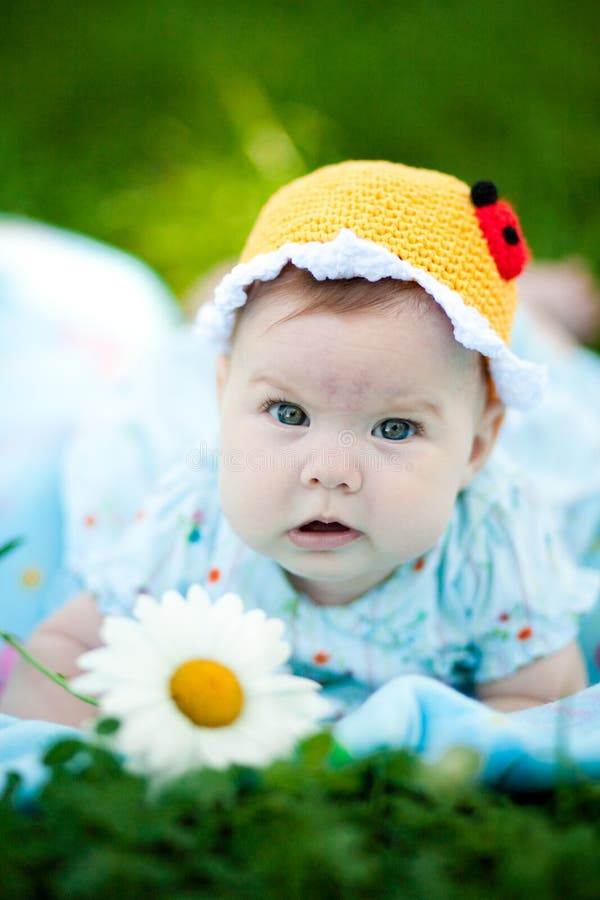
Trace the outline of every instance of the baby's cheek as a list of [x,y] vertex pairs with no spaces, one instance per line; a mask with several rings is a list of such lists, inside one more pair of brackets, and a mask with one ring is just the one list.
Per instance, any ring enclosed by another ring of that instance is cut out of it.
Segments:
[[220,478],[220,496],[223,512],[234,531],[247,543],[252,547],[270,521],[272,504],[269,489],[270,480],[263,467],[242,456],[230,470],[222,466]]
[[448,472],[442,474],[433,467],[419,465],[416,461],[404,465],[401,472],[397,472],[394,478],[381,481],[378,486],[378,495],[380,499],[378,517],[380,528],[392,544],[396,541],[403,547],[407,559],[430,548],[444,532],[452,515],[457,489],[455,481]]
[[245,486],[246,480],[243,473],[240,469],[242,462],[233,463],[224,458],[220,472],[219,487],[221,507],[230,524],[237,530],[237,525],[247,515],[248,501]]

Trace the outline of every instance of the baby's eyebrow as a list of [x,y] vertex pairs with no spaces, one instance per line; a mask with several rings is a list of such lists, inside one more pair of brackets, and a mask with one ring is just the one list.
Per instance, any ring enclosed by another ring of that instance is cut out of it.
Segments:
[[249,379],[249,384],[252,385],[262,383],[268,384],[285,392],[289,392],[293,389],[287,386],[275,376],[267,374],[259,373]]
[[418,412],[423,411],[427,412],[436,417],[441,417],[442,411],[441,405],[429,400],[394,396],[390,398],[391,405],[395,407],[408,409]]
[[[442,409],[440,404],[428,399],[409,396],[404,396],[391,392],[388,394],[379,395],[385,405],[391,408],[403,409],[412,412],[426,412],[439,418],[442,414]],[[264,373],[258,373],[249,379],[249,384],[267,384],[282,391],[284,393],[290,394],[296,392],[275,376]]]

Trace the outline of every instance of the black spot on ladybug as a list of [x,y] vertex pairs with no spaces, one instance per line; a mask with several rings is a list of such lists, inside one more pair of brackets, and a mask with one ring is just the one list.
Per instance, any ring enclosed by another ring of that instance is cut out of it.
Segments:
[[482,180],[475,183],[471,189],[471,197],[473,204],[477,207],[482,207],[494,204],[498,199],[498,192],[494,182]]
[[519,234],[513,226],[508,225],[502,229],[502,233],[503,237],[507,244],[512,245],[517,245],[520,240]]

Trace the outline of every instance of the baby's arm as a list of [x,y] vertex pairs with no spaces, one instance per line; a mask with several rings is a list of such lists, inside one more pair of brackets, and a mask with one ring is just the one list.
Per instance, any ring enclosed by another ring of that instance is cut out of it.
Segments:
[[[101,644],[99,631],[101,619],[93,595],[85,593],[76,597],[42,623],[26,643],[27,650],[49,668],[70,678],[79,672],[76,661],[80,654]],[[95,715],[94,707],[77,699],[46,677],[25,660],[19,657],[0,701],[0,712],[28,719],[40,719],[76,726]]]
[[496,710],[508,712],[544,704],[572,694],[586,687],[588,682],[584,660],[577,642],[573,641],[564,648],[523,667],[508,677],[479,685],[477,689],[477,697]]

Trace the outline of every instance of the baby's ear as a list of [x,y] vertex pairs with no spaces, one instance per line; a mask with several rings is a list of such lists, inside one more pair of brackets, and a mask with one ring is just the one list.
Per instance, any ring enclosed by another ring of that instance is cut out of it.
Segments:
[[480,417],[474,436],[470,455],[461,485],[461,489],[467,486],[472,479],[485,465],[495,445],[505,413],[505,407],[499,399],[489,396]]
[[221,406],[223,390],[228,376],[230,363],[230,355],[225,353],[219,353],[216,357],[215,369],[216,381],[217,399],[219,407]]

